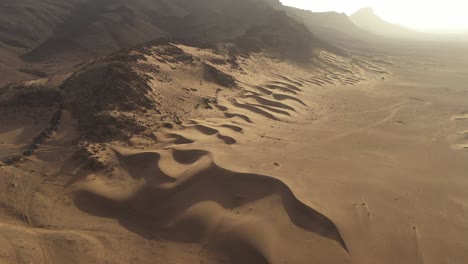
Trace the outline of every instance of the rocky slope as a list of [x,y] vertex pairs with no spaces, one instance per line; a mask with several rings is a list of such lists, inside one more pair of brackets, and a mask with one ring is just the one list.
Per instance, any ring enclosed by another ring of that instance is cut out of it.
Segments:
[[[0,70],[2,68],[0,86],[12,81],[32,79],[49,75],[65,70],[69,70],[75,65],[96,57],[105,56],[122,48],[126,48],[161,37],[177,38],[192,41],[215,42],[234,42],[240,39],[255,49],[260,48],[259,44],[268,46],[285,44],[293,44],[295,48],[299,48],[298,53],[309,47],[324,46],[314,35],[293,18],[285,15],[283,6],[276,0],[243,0],[239,1],[225,0],[220,1],[206,0],[191,1],[185,0],[137,0],[133,1],[121,0],[113,1],[103,0],[91,1],[85,0],[39,1],[18,0],[20,1],[2,1],[0,11],[1,22],[0,31]],[[247,35],[255,33],[263,30],[263,40],[254,40]],[[282,48],[274,51],[279,55],[285,55],[290,58],[294,57]],[[278,32],[273,32],[270,27],[273,23],[277,27]]]
[[280,5],[279,1],[247,0],[237,1],[226,0],[220,1],[205,0],[195,1],[180,0],[174,1],[159,0],[155,1],[144,0],[128,1],[124,0],[114,1],[100,0],[96,1],[76,0],[56,1],[52,0],[44,2],[21,0],[4,2],[1,9],[3,25],[0,29],[0,41],[7,45],[28,49],[26,58],[33,60],[70,60],[70,56],[78,58],[87,58],[101,55],[160,37],[179,37],[192,40],[219,41],[232,40],[245,33],[249,28],[260,24],[274,12]]
[[343,44],[347,41],[353,41],[355,42],[364,41],[375,36],[355,25],[346,14],[342,13],[342,14],[334,12],[313,12],[309,10],[304,10],[292,7],[284,7],[288,15],[303,23],[308,27],[310,31],[315,33],[315,34],[323,39],[330,41],[334,43]]

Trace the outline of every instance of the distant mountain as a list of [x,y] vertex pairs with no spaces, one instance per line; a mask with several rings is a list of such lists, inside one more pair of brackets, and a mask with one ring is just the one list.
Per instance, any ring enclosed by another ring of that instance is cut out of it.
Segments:
[[305,24],[309,29],[309,30],[322,39],[339,46],[348,46],[357,43],[367,42],[368,40],[375,39],[375,35],[355,25],[346,14],[334,12],[313,12],[309,10],[305,10],[292,7],[284,7],[288,15]]
[[358,27],[351,21],[347,15],[343,13],[331,12],[313,12],[309,10],[305,10],[293,7],[285,7],[286,12],[291,16],[303,22],[310,30],[314,32],[337,31],[343,34],[351,36],[361,36],[367,34],[367,33]]
[[53,35],[57,27],[66,20],[79,0],[46,0],[42,1],[32,0],[0,0],[0,86],[10,82],[22,80],[37,76],[25,65],[19,56],[41,43]]
[[[257,27],[269,22],[272,15],[283,8],[279,0],[137,0],[51,0],[44,1],[25,0],[17,0],[0,2],[0,40],[3,44],[27,50],[25,57],[34,61],[52,60],[57,61],[74,58],[84,59],[104,55],[122,48],[129,48],[136,44],[144,42],[161,37],[171,37],[204,41],[231,41],[243,35],[253,27]],[[279,18],[284,22],[288,19]]]
[[0,2],[0,42],[11,47],[22,48],[32,48],[52,35],[57,27],[67,19],[74,8],[81,0],[49,0],[45,1],[29,0],[4,0]]
[[258,26],[253,27],[237,40],[236,43],[240,49],[247,51],[260,51],[263,49],[267,49],[285,58],[291,59],[298,62],[307,62],[312,56],[311,52],[316,48],[332,50],[336,51],[336,48],[326,43],[311,33],[305,25],[296,21],[290,17],[283,11],[278,11],[268,18],[265,22]]
[[[118,50],[127,48],[159,38],[166,38],[208,43],[218,43],[223,42],[236,44],[241,52],[268,50],[277,56],[303,62],[311,58],[307,55],[315,48],[337,50],[310,31],[316,30],[320,33],[333,30],[327,27],[313,27],[317,22],[310,21],[304,26],[305,21],[293,15],[277,0],[40,0],[0,0],[0,86],[12,82],[49,75],[72,67],[84,61],[108,55]],[[333,23],[331,18],[322,23]],[[331,26],[339,29],[339,24]]]
[[383,36],[396,37],[413,38],[415,33],[419,33],[404,27],[398,24],[393,24],[386,21],[381,18],[376,14],[372,8],[364,8],[359,10],[350,16],[351,21],[359,27],[372,33],[377,34]]

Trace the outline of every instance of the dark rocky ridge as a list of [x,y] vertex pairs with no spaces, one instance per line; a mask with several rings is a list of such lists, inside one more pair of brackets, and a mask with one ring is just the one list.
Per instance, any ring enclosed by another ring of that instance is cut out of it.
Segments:
[[292,19],[283,11],[278,11],[273,13],[260,25],[253,27],[237,40],[236,43],[242,51],[251,52],[259,52],[264,50],[268,50],[281,57],[300,62],[308,62],[312,57],[312,51],[317,48],[324,49],[335,49],[334,47],[324,42],[311,33],[304,25]]
[[236,42],[243,52],[270,51],[276,56],[294,60],[304,60],[307,56],[297,56],[302,52],[308,55],[313,48],[334,48],[318,38],[304,26],[302,21],[289,13],[279,0],[111,0],[45,0],[41,1],[27,0],[5,1],[0,4],[0,32],[0,53],[11,67],[6,68],[0,63],[0,67],[4,72],[1,84],[52,75],[60,71],[71,71],[73,66],[89,60],[109,55],[111,53],[159,38],[175,38],[195,42],[199,41],[211,43],[228,42]]
[[[27,32],[34,31],[28,27],[25,31],[26,38],[34,39],[35,43],[28,41],[26,46],[32,49],[24,56],[30,60],[39,61],[59,61],[72,58],[81,59],[104,55],[122,48],[127,48],[160,37],[172,37],[215,42],[220,41],[231,41],[241,36],[253,27],[261,25],[278,9],[283,8],[278,0],[216,0],[173,0],[169,1],[163,0],[106,0],[84,1],[65,0],[60,13],[49,14],[31,2],[24,0],[18,2],[24,2],[24,6],[17,2],[14,7],[32,10],[36,17],[24,17],[31,20],[47,15],[55,18],[56,23],[47,23],[48,27],[34,30],[38,32],[44,32],[46,39],[34,38]],[[15,33],[3,28],[2,36]]]

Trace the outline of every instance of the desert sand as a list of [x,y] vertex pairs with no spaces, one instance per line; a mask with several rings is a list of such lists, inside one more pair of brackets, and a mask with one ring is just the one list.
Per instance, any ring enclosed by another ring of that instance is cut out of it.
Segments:
[[[468,168],[466,131],[468,127],[466,77],[468,61],[462,57],[463,47],[450,47],[433,52],[438,56],[429,57],[425,49],[410,55],[394,46],[380,54],[367,54],[367,68],[355,61],[349,73],[317,72],[309,73],[290,64],[258,56],[239,60],[244,73],[231,70],[241,89],[216,91],[211,82],[206,82],[193,67],[174,70],[168,65],[165,71],[171,76],[186,74],[180,86],[194,85],[190,93],[215,91],[214,98],[198,115],[162,129],[150,136],[134,136],[126,143],[117,140],[100,146],[90,146],[93,156],[104,164],[103,168],[91,172],[69,158],[73,153],[72,143],[77,137],[78,118],[63,110],[57,130],[33,154],[14,166],[3,166],[2,171],[2,261],[6,263],[36,263],[51,261],[62,263],[217,263],[222,261],[240,263],[460,263],[466,260],[466,172]],[[35,117],[32,110],[25,109],[32,116],[20,120],[4,117],[1,134],[2,156],[6,157],[25,146],[46,120]],[[178,45],[182,50],[204,60],[223,59],[207,50]],[[185,94],[167,94],[168,102],[177,104]],[[323,52],[321,56],[324,62],[343,58]],[[142,64],[166,66],[151,57]],[[155,117],[147,115],[140,118],[152,123]],[[154,87],[165,83],[153,81]],[[185,100],[195,100],[192,95]]]
[[[11,83],[0,89],[0,263],[278,263],[441,264],[464,263],[468,261],[468,95],[468,47],[462,43],[381,40],[377,42],[344,42],[340,50],[308,36],[297,40],[293,35],[306,29],[286,19],[273,27],[258,28],[243,37],[239,45],[261,45],[261,35],[288,36],[287,41],[271,44],[270,52],[236,50],[234,43],[222,42],[211,45],[167,39],[151,41],[58,70],[58,63],[46,68],[42,62],[27,65],[47,69],[52,73],[26,78],[12,67],[27,63],[15,56],[18,50],[3,50],[2,83]],[[306,63],[296,57],[310,40],[317,46],[308,55],[314,59]]]

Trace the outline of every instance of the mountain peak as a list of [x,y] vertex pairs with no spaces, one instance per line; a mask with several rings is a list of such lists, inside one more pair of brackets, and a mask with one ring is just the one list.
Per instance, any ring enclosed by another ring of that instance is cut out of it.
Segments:
[[353,14],[352,15],[352,16],[357,15],[369,15],[376,16],[376,14],[373,8],[371,7],[364,7],[366,8],[362,8],[357,11]]
[[412,31],[407,29],[400,25],[391,23],[385,20],[375,13],[375,12],[371,7],[367,7],[359,10],[350,16],[351,21],[356,25],[363,29],[379,35],[398,37],[406,37],[411,36],[415,33]]

